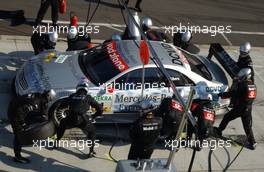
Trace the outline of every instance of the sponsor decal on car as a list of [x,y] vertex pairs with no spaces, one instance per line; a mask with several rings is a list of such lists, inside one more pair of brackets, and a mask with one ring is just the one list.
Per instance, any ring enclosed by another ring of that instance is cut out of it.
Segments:
[[161,45],[167,53],[171,58],[173,64],[175,64],[183,66],[184,64],[188,65],[189,64],[187,60],[182,53],[182,52],[176,49],[170,45],[165,43],[161,43]]
[[55,61],[55,63],[64,63],[64,61],[70,56],[68,55],[61,55],[63,54],[59,55]]
[[96,96],[92,97],[97,101],[102,102],[112,101],[112,96],[110,95],[105,95],[101,96]]
[[158,95],[145,94],[143,98],[140,96],[142,95],[130,96],[122,94],[120,95],[117,94],[115,97],[115,102],[118,103],[134,103],[142,101],[142,99],[145,100],[149,100],[155,102],[157,102],[166,97],[168,96],[164,94]]
[[121,72],[122,72],[128,69],[128,66],[122,58],[118,52],[116,48],[116,43],[114,42],[110,42],[110,43],[106,45],[106,48],[109,55],[110,59],[116,68]]
[[49,52],[48,54],[44,59],[44,61],[48,63],[49,62],[53,59],[51,58],[53,58],[57,55],[56,54],[55,52]]

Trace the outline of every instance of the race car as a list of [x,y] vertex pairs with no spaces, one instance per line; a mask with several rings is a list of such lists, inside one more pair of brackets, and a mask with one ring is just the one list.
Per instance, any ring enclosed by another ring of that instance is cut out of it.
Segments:
[[[144,83],[142,83],[142,74],[143,70],[139,52],[139,48],[140,41],[132,40],[115,41],[107,42],[90,49],[79,51],[60,52],[53,50],[47,51],[33,57],[23,65],[16,75],[14,84],[17,95],[40,93],[45,90],[54,89],[57,94],[56,100],[50,103],[49,115],[58,124],[67,114],[67,106],[65,103],[65,98],[75,91],[75,87],[80,80],[84,78],[88,79],[90,87],[89,92],[96,100],[103,104],[104,114],[111,116],[111,120],[118,119],[118,122],[126,122],[134,120],[139,109],[139,104],[142,99],[148,99],[152,101],[154,105],[159,105],[162,99],[172,95],[173,91],[167,84],[163,76],[159,71],[155,64],[150,60],[148,64],[144,66]],[[229,103],[229,99],[218,99],[217,93],[228,91],[228,81],[223,69],[210,59],[189,53],[171,44],[158,41],[150,41],[151,44],[177,88],[178,91],[185,101],[188,96],[191,86],[195,87],[196,93],[195,98],[207,98],[207,94],[212,94],[215,102],[219,105],[218,109],[224,109]],[[142,95],[142,86],[144,90]]]

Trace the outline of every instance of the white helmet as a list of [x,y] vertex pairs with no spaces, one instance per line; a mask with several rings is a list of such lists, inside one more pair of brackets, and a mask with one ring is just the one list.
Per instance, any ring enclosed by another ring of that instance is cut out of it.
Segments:
[[181,40],[184,42],[189,42],[192,36],[191,32],[188,30],[184,32],[183,32],[181,36]]
[[121,36],[118,34],[112,34],[111,39],[115,41],[120,41],[121,40]]
[[251,71],[252,73],[251,68],[244,68],[242,69],[241,69],[237,75],[238,79],[241,80],[246,80],[250,78],[251,76]]
[[67,35],[68,40],[69,39],[73,39],[76,38],[76,37],[78,33],[77,28],[75,26],[71,26]]
[[58,38],[58,33],[56,32],[50,32],[52,33],[48,33],[49,39],[49,41],[55,44],[57,42]]
[[149,29],[150,29],[150,26],[151,28],[153,24],[151,19],[148,17],[144,17],[146,18],[143,18],[141,25],[142,29],[145,31]]
[[82,79],[78,84],[76,87],[76,92],[82,89],[86,90],[88,94],[89,89],[89,85],[87,80],[86,79]]
[[239,49],[241,53],[247,53],[248,54],[250,52],[251,48],[251,46],[249,42],[246,42],[240,45],[240,49]]

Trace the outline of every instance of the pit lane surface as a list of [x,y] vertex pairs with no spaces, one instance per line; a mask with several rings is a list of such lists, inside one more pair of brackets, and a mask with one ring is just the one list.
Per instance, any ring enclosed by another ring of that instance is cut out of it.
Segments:
[[[249,41],[255,46],[264,46],[264,4],[262,0],[241,1],[237,0],[222,0],[218,1],[204,0],[171,0],[161,1],[143,0],[142,5],[143,13],[139,14],[142,16],[149,16],[153,19],[154,25],[159,27],[170,26],[179,26],[179,22],[186,26],[211,26],[213,25],[226,27],[230,25],[232,32],[224,34],[218,34],[213,37],[208,34],[195,34],[193,40],[195,43],[202,44],[207,44],[213,42],[219,42],[225,45],[230,45],[231,42],[234,45],[238,45],[242,42]],[[2,0],[0,3],[0,35],[29,35],[33,32],[31,25],[35,18],[40,5],[40,0]],[[95,23],[102,23],[108,25],[100,27],[100,33],[91,35],[97,39],[105,39],[110,37],[113,32],[121,33],[119,32],[125,29],[119,25],[124,25],[117,0],[102,0],[98,10],[92,22]],[[96,0],[67,0],[67,15],[60,15],[60,21],[64,23],[69,20],[69,12],[74,11],[78,16],[80,21],[85,22],[89,2],[91,1],[92,7],[94,8],[96,4]],[[28,20],[27,24],[12,27],[10,24],[10,16],[7,15],[7,11],[13,11],[16,10],[25,10],[25,16]],[[45,19],[50,20],[50,8],[46,15]],[[129,6],[134,8],[135,0],[131,0]],[[118,24],[117,27],[110,25],[111,24]]]

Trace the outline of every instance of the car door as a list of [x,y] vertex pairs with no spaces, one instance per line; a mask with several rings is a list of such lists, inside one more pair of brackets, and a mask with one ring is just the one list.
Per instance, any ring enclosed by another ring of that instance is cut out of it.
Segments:
[[142,84],[142,68],[138,68],[131,71],[123,75],[118,78],[113,82],[115,90],[114,107],[114,112],[134,112],[139,110],[139,103],[142,99],[142,87],[144,88],[143,95],[143,99],[147,99],[152,101],[153,103],[157,105],[159,104],[161,99],[161,95],[162,85],[165,86],[165,84],[162,79],[162,78],[159,73],[157,68],[152,67],[148,67],[146,68],[145,69],[145,81],[143,85]]

